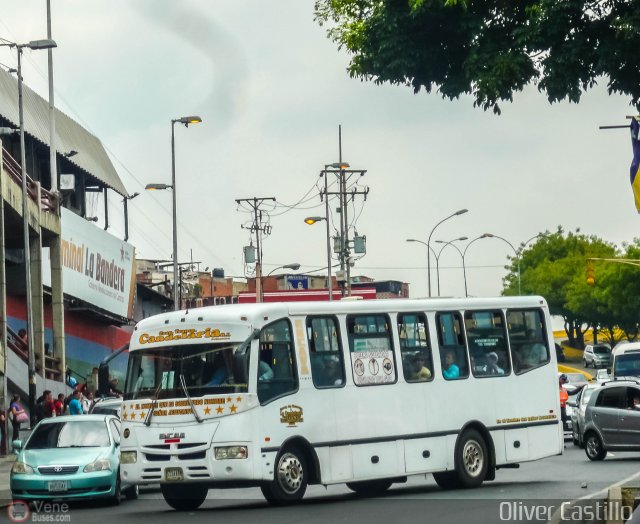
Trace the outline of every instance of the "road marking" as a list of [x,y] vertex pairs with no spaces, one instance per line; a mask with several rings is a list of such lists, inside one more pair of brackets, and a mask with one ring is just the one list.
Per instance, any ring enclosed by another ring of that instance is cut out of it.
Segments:
[[[578,498],[571,501],[566,501],[570,503],[564,507],[565,510],[576,504],[578,501],[593,499],[599,496],[606,496],[611,488],[620,487],[627,483],[640,478],[640,473],[636,473],[601,490]],[[554,513],[548,523],[549,524],[555,524],[566,521],[562,519],[563,508],[562,504]],[[610,452],[609,455],[614,456]]]

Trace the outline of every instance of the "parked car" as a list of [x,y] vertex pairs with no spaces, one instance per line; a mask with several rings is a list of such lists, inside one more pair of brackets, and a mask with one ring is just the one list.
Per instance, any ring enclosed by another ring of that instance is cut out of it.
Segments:
[[118,397],[104,397],[96,399],[89,411],[90,414],[105,414],[117,416],[120,419],[120,414],[122,402],[122,398]]
[[621,380],[604,384],[594,390],[586,406],[583,439],[587,457],[593,461],[604,460],[608,451],[640,451],[640,441],[637,436],[640,429],[640,382]]
[[611,365],[611,347],[607,344],[597,344],[593,345],[587,345],[584,350],[583,355],[583,363],[585,367],[591,366],[595,368],[608,367]]
[[584,418],[587,404],[595,389],[601,385],[597,383],[591,383],[580,389],[580,390],[574,397],[570,397],[567,405],[572,407],[571,416],[572,440],[575,446],[584,447],[583,438],[583,430],[585,426]]
[[24,444],[20,441],[14,441],[14,446],[19,452],[10,474],[10,486],[13,500],[38,500],[104,498],[117,505],[123,493],[129,500],[138,497],[137,485],[121,485],[119,468],[120,420],[112,415],[89,415],[75,416],[71,415],[44,419],[34,429]]

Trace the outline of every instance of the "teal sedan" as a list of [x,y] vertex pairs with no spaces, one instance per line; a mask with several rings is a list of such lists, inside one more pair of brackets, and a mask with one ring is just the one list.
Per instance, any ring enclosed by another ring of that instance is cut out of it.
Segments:
[[122,493],[128,498],[136,498],[138,494],[137,485],[122,486],[119,473],[120,420],[112,415],[77,415],[50,418],[43,420],[36,426],[23,446],[21,441],[14,441],[14,448],[20,450],[10,475],[10,486],[13,500],[34,500],[104,498],[118,505]]

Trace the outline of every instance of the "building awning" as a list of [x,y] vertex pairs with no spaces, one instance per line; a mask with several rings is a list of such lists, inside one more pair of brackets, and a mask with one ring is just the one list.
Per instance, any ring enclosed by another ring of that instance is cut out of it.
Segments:
[[[109,158],[100,140],[64,113],[56,109],[55,115],[56,127],[55,149],[59,152],[78,151],[79,155],[66,159],[122,196],[128,196],[128,193]],[[23,83],[23,104],[25,132],[48,147],[50,138],[49,123],[49,103]],[[19,127],[18,92],[18,82],[12,75],[0,68],[0,115],[16,126]]]

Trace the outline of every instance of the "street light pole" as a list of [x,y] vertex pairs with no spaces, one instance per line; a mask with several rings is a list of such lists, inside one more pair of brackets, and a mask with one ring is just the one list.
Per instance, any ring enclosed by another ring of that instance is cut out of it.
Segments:
[[[438,270],[437,268],[438,290],[438,296],[440,296],[440,290],[439,267],[439,258],[444,249],[449,245],[453,247],[462,255],[460,250],[453,242],[459,241],[463,241],[469,238],[465,236],[464,236],[448,241],[437,240],[434,242],[444,244],[440,250],[438,256],[437,262]],[[464,259],[463,261],[463,275],[464,273]],[[466,290],[466,276],[465,278],[465,292]]]
[[521,284],[520,261],[520,257],[518,252],[513,245],[513,244],[506,239],[500,236],[488,233],[484,233],[483,237],[487,238],[496,238],[501,240],[510,246],[514,253],[516,258],[517,264],[518,291],[518,295],[521,295]]
[[[454,217],[468,212],[468,209],[462,209],[446,217],[436,224],[429,234],[427,242],[427,246],[430,247],[431,238],[434,232],[438,226],[447,220]],[[428,283],[428,287],[429,297],[431,297],[431,279],[430,268],[431,270],[430,261],[430,251],[428,248],[427,253],[428,257],[427,259]]]
[[173,291],[174,295],[174,310],[182,309],[179,301],[178,260],[177,237],[177,204],[176,187],[175,164],[175,123],[183,123],[187,128],[189,124],[199,123],[203,120],[198,116],[190,116],[171,120],[171,143],[172,165],[172,190],[173,208],[172,212],[173,216],[173,271],[174,287]]
[[462,254],[463,269],[465,288],[465,297],[468,297],[467,281],[466,274],[466,270],[465,259],[466,253],[470,246],[476,241],[485,238],[487,238],[487,234],[484,234],[470,241],[466,246]]
[[56,42],[49,39],[31,41],[27,44],[5,43],[0,45],[12,47],[16,47],[17,55],[19,134],[21,155],[22,209],[23,231],[25,278],[27,337],[28,344],[29,406],[32,428],[35,421],[36,381],[34,338],[33,333],[33,315],[32,292],[31,264],[28,204],[28,185],[27,181],[23,100],[22,57],[22,52],[25,47],[33,50],[57,48]]
[[429,246],[426,242],[416,239],[411,239],[406,239],[406,242],[414,242],[419,243],[427,247],[427,252],[433,252],[434,256],[436,259],[436,265],[437,269],[438,281],[439,283],[439,256],[431,246]]

